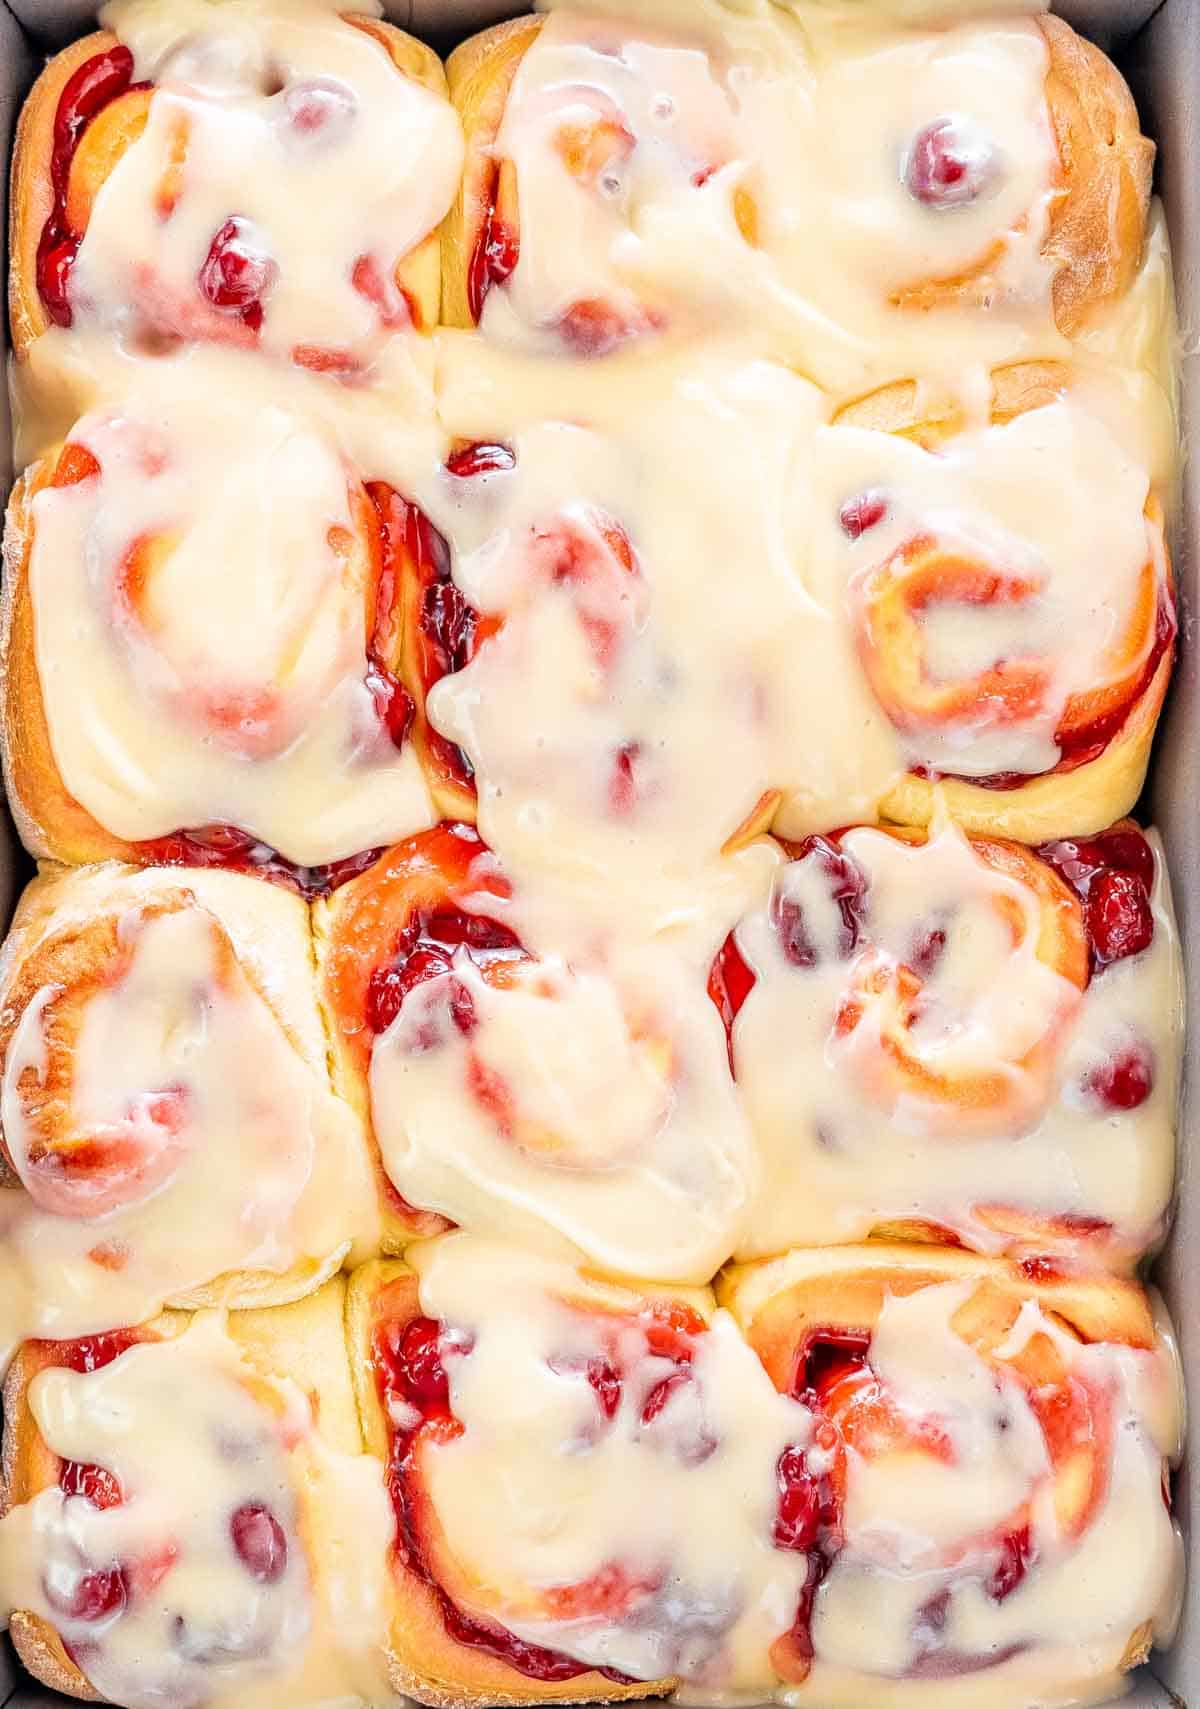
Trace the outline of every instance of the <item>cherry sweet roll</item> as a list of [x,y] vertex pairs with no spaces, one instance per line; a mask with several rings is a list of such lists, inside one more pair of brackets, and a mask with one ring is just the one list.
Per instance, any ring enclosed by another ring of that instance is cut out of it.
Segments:
[[1122,78],[1102,53],[1057,19],[978,21],[922,33],[876,20],[852,37],[815,13],[801,35],[790,19],[732,19],[701,10],[670,32],[644,20],[563,12],[501,24],[459,47],[447,64],[451,96],[462,117],[468,147],[461,194],[443,230],[443,317],[510,343],[592,357],[678,329],[702,334],[715,320],[808,345],[836,385],[886,343],[908,343],[936,357],[938,337],[1011,350],[1026,326],[1072,336],[1130,287],[1142,258],[1153,154]]
[[[1056,836],[1094,833],[1132,809],[1139,794],[1174,655],[1176,619],[1161,495],[1168,478],[1142,434],[1126,439],[1117,393],[1066,365],[1028,362],[992,374],[988,415],[978,424],[954,401],[930,405],[913,382],[895,384],[843,410],[817,441],[822,543],[816,554],[845,603],[849,623],[851,689],[886,757],[901,773],[879,798],[882,818],[927,824],[938,795],[967,828],[1037,842]],[[786,806],[776,825],[791,831]]]
[[210,367],[182,365],[115,407],[93,411],[19,483],[9,509],[4,654],[5,759],[10,800],[27,846],[39,856],[75,862],[112,857],[143,861],[229,864],[286,875],[299,888],[321,889],[344,875],[343,863],[430,822],[432,813],[417,754],[408,738],[414,707],[400,680],[399,612],[387,544],[394,491],[356,472],[334,429],[308,416],[289,394],[268,392],[243,375],[238,412],[215,408]]
[[36,1678],[69,1695],[142,1709],[166,1702],[231,1709],[294,1709],[318,1701],[379,1701],[389,1509],[378,1462],[364,1455],[343,1338],[345,1286],[340,1280],[296,1304],[229,1316],[167,1314],[136,1330],[119,1329],[76,1341],[27,1341],[11,1367],[4,1393],[4,1518],[0,1522],[0,1592],[18,1654]]
[[717,1289],[781,1394],[800,1398],[815,1418],[812,1438],[795,1466],[794,1530],[813,1567],[791,1633],[773,1652],[781,1673],[822,1705],[901,1704],[1066,1704],[1120,1695],[1121,1675],[1172,1635],[1182,1582],[1182,1544],[1171,1516],[1168,1475],[1181,1446],[1181,1388],[1172,1334],[1159,1309],[1132,1282],[1060,1279],[1051,1266],[1019,1266],[911,1245],[799,1253],[730,1272]]
[[304,903],[280,887],[220,871],[181,872],[108,865],[39,877],[25,892],[0,960],[0,1216],[3,1226],[2,1338],[6,1345],[28,1333],[79,1333],[152,1316],[164,1303],[248,1305],[285,1302],[318,1287],[353,1252],[374,1250],[376,1216],[368,1159],[353,1117],[332,1092],[326,1073],[326,1043],[314,989],[309,921]]
[[308,369],[354,380],[370,370],[397,329],[429,330],[437,320],[440,286],[437,228],[454,194],[463,149],[440,63],[431,49],[385,22],[314,3],[235,19],[191,7],[171,19],[136,0],[108,9],[115,27],[84,38],[53,59],[35,86],[22,116],[13,170],[12,313],[14,347],[21,358],[49,326],[98,331],[139,352],[197,339],[263,351]]
[[856,827],[788,846],[766,898],[730,935],[713,965],[708,989],[728,1024],[731,1061],[762,1164],[760,1195],[747,1220],[742,1253],[760,1255],[791,1245],[824,1245],[890,1234],[959,1244],[984,1252],[1049,1253],[1129,1269],[1164,1233],[1171,1195],[1182,1032],[1182,972],[1159,843],[1127,821],[1094,838],[1067,840],[1032,850],[1015,843],[966,835],[948,823],[927,832]]
[[474,1232],[580,1255],[608,1271],[700,1284],[730,1255],[756,1179],[753,1148],[724,1052],[720,1022],[689,964],[664,947],[627,945],[587,960],[531,952],[520,935],[521,905],[494,855],[469,826],[443,824],[399,846],[317,908],[318,960],[338,1086],[368,1124],[379,1153],[389,1246],[452,1221]]
[[435,1705],[610,1700],[660,1694],[685,1683],[707,1697],[728,1689],[766,1694],[777,1682],[770,1648],[786,1630],[810,1570],[806,1554],[794,1547],[787,1468],[810,1440],[811,1417],[800,1403],[776,1393],[764,1370],[707,1290],[673,1292],[643,1284],[613,1285],[525,1251],[454,1232],[409,1251],[411,1269],[394,1262],[364,1266],[351,1280],[350,1348],[368,1447],[385,1460],[395,1519],[390,1667],[393,1688]]

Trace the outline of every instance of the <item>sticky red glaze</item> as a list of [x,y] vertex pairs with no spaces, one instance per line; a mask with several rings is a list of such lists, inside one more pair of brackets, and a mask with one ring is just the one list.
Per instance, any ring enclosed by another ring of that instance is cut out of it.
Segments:
[[733,1024],[745,1001],[756,982],[756,977],[742,956],[737,944],[735,934],[731,932],[718,952],[710,970],[707,986],[708,995],[715,1005],[725,1025],[731,1074],[736,1072],[733,1045]]
[[515,269],[519,258],[519,234],[500,219],[497,210],[499,167],[498,162],[491,170],[483,220],[468,270],[467,287],[469,313],[473,322],[478,323],[487,294],[494,285],[503,284]]
[[[435,1579],[421,1545],[414,1514],[415,1445],[424,1424],[445,1424],[452,1416],[442,1350],[444,1338],[442,1326],[428,1317],[417,1317],[398,1330],[392,1323],[379,1326],[374,1337],[373,1354],[377,1380],[385,1407],[389,1400],[401,1400],[421,1412],[422,1422],[413,1429],[394,1432],[386,1478],[396,1520],[396,1550],[401,1563],[429,1587],[436,1599],[445,1629],[455,1641],[496,1657],[526,1677],[555,1684],[574,1679],[595,1670],[558,1651],[528,1643],[501,1627],[466,1615]],[[596,1671],[617,1683],[632,1683],[627,1676],[605,1669]]]
[[278,275],[277,265],[255,239],[255,229],[248,220],[236,215],[226,220],[214,235],[206,258],[196,279],[201,293],[214,309],[234,315],[254,333],[260,331],[263,319],[264,302]]
[[777,1463],[777,1480],[779,1491],[779,1501],[772,1539],[777,1548],[806,1552],[815,1545],[820,1530],[821,1502],[817,1481],[808,1471],[804,1450],[795,1444],[784,1449]]
[[376,662],[370,662],[365,680],[383,725],[397,750],[402,750],[410,732],[415,714],[415,705],[406,688],[390,670]]
[[572,304],[559,319],[556,330],[566,350],[575,356],[596,358],[607,355],[646,329],[649,323],[640,320],[632,321],[618,309],[600,299],[583,299]]
[[59,1486],[67,1496],[80,1496],[98,1509],[106,1510],[122,1505],[124,1495],[119,1479],[109,1470],[96,1464],[63,1461],[60,1469]]
[[71,164],[83,132],[94,117],[132,86],[133,56],[126,46],[116,45],[84,62],[70,77],[61,92],[54,119],[52,147],[49,169],[53,203],[39,239],[36,266],[38,292],[49,319],[58,326],[68,327],[73,323],[68,291],[70,276],[83,234],[72,229],[65,214]]
[[1137,1044],[1124,1050],[1088,1074],[1083,1081],[1084,1090],[1105,1108],[1114,1111],[1129,1111],[1139,1107],[1149,1098],[1154,1086],[1154,1059],[1148,1046]]
[[[507,960],[524,954],[520,941],[510,929],[490,917],[464,912],[452,906],[414,911],[397,939],[392,960],[375,968],[368,984],[365,1020],[369,1029],[378,1036],[393,1023],[409,993],[420,984],[451,972],[455,953],[462,948],[480,966],[498,958]],[[474,1007],[467,989],[455,980],[450,997],[451,1017],[465,1036],[475,1029]]]
[[1082,901],[1093,972],[1147,948],[1153,940],[1154,924],[1150,901],[1155,869],[1153,852],[1140,830],[1126,826],[1088,839],[1066,839],[1041,846],[1037,852],[1060,873]]
[[[473,654],[478,616],[452,580],[450,551],[446,541],[420,509],[383,483],[369,483],[367,489],[380,520],[382,560],[374,635],[370,650],[377,664],[387,637],[393,636],[404,565],[415,577],[419,593],[416,630],[417,668],[424,695],[444,676],[463,668]],[[458,786],[473,793],[473,768],[463,751],[429,727],[424,736],[431,753]],[[467,463],[472,447],[455,455]]]
[[235,1551],[251,1577],[261,1584],[272,1584],[278,1581],[286,1571],[288,1555],[287,1539],[280,1524],[268,1507],[259,1501],[240,1506],[232,1515],[230,1521],[230,1535]]
[[383,849],[371,849],[338,861],[310,867],[293,863],[248,833],[230,825],[220,824],[181,830],[163,838],[145,841],[135,845],[138,861],[147,865],[192,868],[214,868],[247,873],[275,882],[309,900],[326,896],[367,869],[379,859]]
[[913,197],[924,206],[937,210],[965,205],[976,199],[986,186],[991,174],[995,154],[989,147],[981,147],[953,118],[940,118],[918,133],[910,150],[905,172],[905,183]]
[[883,494],[876,491],[867,491],[845,502],[839,512],[839,524],[849,539],[856,540],[884,519],[888,511],[888,503]]
[[[1061,758],[1043,776],[1067,773],[1098,758],[1119,733],[1133,709],[1145,694],[1164,657],[1173,646],[1177,630],[1174,601],[1169,589],[1164,589],[1160,596],[1154,642],[1146,664],[1124,703],[1086,725],[1072,730],[1055,732]],[[1017,788],[1030,781],[1031,773],[1005,772],[981,777],[965,777],[964,781],[986,788],[1001,791]],[[933,780],[954,775],[926,767],[913,767],[913,774]]]

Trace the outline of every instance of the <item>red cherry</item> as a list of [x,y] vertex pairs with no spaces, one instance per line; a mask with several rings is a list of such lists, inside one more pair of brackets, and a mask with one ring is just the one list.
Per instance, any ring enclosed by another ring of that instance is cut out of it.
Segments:
[[597,1358],[589,1361],[587,1367],[587,1379],[598,1401],[604,1417],[609,1420],[614,1418],[619,1408],[622,1394],[622,1378],[614,1366],[606,1359]]
[[975,200],[987,186],[995,160],[993,149],[966,124],[946,116],[929,125],[916,136],[911,147],[905,169],[905,182],[912,196],[924,206],[939,209],[961,206]]
[[777,1480],[780,1494],[773,1535],[774,1544],[778,1548],[803,1552],[813,1547],[817,1540],[821,1517],[821,1500],[817,1482],[809,1472],[803,1449],[797,1445],[791,1445],[784,1449],[777,1463]]
[[234,215],[216,233],[198,277],[199,287],[210,304],[218,310],[229,310],[239,315],[246,324],[257,330],[262,320],[262,300],[274,282],[278,271],[275,263],[255,241],[255,229],[250,222]]
[[107,1510],[121,1505],[124,1499],[123,1490],[117,1477],[110,1471],[96,1464],[67,1461],[62,1464],[59,1480],[60,1487],[67,1496],[80,1496],[98,1509]]
[[881,493],[870,491],[861,494],[843,504],[839,512],[839,523],[849,539],[856,540],[884,519],[888,511],[888,502]]
[[1137,1044],[1122,1051],[1090,1072],[1084,1079],[1083,1089],[1108,1109],[1131,1111],[1144,1103],[1150,1095],[1154,1085],[1154,1059],[1147,1045]]
[[449,473],[459,478],[469,478],[493,472],[513,470],[516,463],[515,453],[507,445],[496,443],[477,443],[465,446],[454,452],[447,458],[446,467]]
[[1144,882],[1130,871],[1110,870],[1100,874],[1091,884],[1085,906],[1087,927],[1097,962],[1106,965],[1139,953],[1148,947],[1153,938],[1154,920]]
[[43,1582],[46,1599],[57,1613],[69,1619],[91,1623],[118,1613],[125,1607],[127,1592],[124,1574],[118,1566],[105,1569],[86,1573],[79,1578],[70,1592],[64,1592],[48,1581]]
[[116,1330],[78,1339],[66,1345],[63,1362],[71,1369],[82,1374],[90,1374],[108,1365],[136,1343],[136,1334],[130,1330]]
[[907,961],[913,971],[923,978],[928,978],[935,968],[943,955],[947,940],[947,935],[944,929],[936,926],[917,932]]
[[616,309],[601,300],[580,300],[569,307],[560,318],[557,329],[562,342],[572,354],[587,357],[600,357],[610,353],[640,329],[632,324]]
[[234,1548],[252,1578],[263,1584],[273,1584],[281,1578],[286,1570],[288,1553],[287,1539],[278,1521],[264,1504],[255,1502],[242,1505],[231,1516],[230,1531]]
[[424,589],[420,621],[422,632],[433,642],[440,655],[438,662],[441,675],[451,674],[466,667],[473,654],[478,614],[453,581],[435,581]]

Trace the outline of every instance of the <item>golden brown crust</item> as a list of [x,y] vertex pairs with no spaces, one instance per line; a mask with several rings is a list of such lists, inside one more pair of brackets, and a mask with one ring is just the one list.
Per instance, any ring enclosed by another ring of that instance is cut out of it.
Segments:
[[466,146],[465,162],[460,191],[442,227],[442,321],[447,326],[469,328],[474,324],[469,301],[468,280],[471,263],[486,217],[495,164],[491,150],[499,130],[513,82],[523,58],[543,25],[543,17],[525,16],[497,25],[462,43],[449,57],[446,70],[450,97],[462,120]]
[[[391,1688],[435,1709],[480,1709],[536,1703],[616,1702],[665,1695],[673,1688],[674,1680],[617,1685],[592,1672],[565,1682],[543,1682],[521,1676],[499,1659],[455,1642],[446,1630],[436,1598],[424,1582],[392,1560],[393,1609],[387,1659]],[[352,1275],[347,1293],[347,1338],[363,1437],[369,1451],[386,1461],[390,1432],[376,1386],[371,1352],[378,1312],[385,1301],[388,1321],[402,1323],[421,1314],[417,1276],[405,1263],[385,1260],[365,1264]]]
[[[1063,20],[1048,16],[1037,19],[1047,46],[1046,103],[1058,150],[1058,174],[1042,254],[1055,267],[1051,297],[1056,324],[1063,335],[1074,336],[1095,311],[1123,293],[1131,284],[1143,255],[1155,146],[1141,134],[1136,108],[1122,75],[1102,51],[1081,37]],[[1006,247],[999,239],[973,265],[950,277],[916,280],[892,293],[895,306],[922,311],[957,302],[984,307],[997,286],[996,273]]]
[[75,864],[134,857],[134,846],[112,835],[69,794],[54,757],[38,670],[34,613],[29,571],[34,535],[32,500],[52,479],[59,455],[56,448],[26,472],[13,489],[7,512],[4,546],[5,583],[0,593],[0,700],[3,726],[0,734],[7,798],[24,845],[35,857]]
[[81,38],[52,58],[33,86],[18,119],[10,182],[10,261],[9,302],[13,352],[21,361],[32,343],[49,325],[37,288],[37,253],[42,231],[54,205],[48,166],[52,155],[54,123],[60,97],[69,79],[86,60],[117,45],[117,38],[109,31],[99,31]]
[[1123,77],[1105,54],[1061,19],[1047,15],[1038,21],[1048,47],[1047,98],[1068,190],[1053,210],[1044,253],[1058,263],[1052,294],[1056,321],[1061,332],[1075,334],[1090,314],[1128,289],[1142,259],[1156,145],[1141,134],[1136,106]]
[[[834,425],[887,433],[908,439],[928,450],[935,450],[971,425],[963,399],[949,392],[934,398],[925,395],[915,378],[888,384],[841,406],[833,418]],[[1074,378],[1069,364],[1057,361],[1041,360],[1006,365],[991,372],[991,422],[999,426],[1030,410],[1051,405],[1068,391]]]

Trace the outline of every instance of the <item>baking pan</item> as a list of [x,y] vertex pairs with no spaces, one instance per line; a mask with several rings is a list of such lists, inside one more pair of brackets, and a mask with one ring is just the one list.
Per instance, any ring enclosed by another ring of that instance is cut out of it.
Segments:
[[[1200,1314],[1192,1305],[1200,1296],[1200,1169],[1190,1159],[1190,1126],[1200,1120],[1200,634],[1200,469],[1186,465],[1172,545],[1181,612],[1179,660],[1140,816],[1157,823],[1164,836],[1185,954],[1188,1024],[1178,1170],[1178,1204],[1174,1228],[1153,1274],[1171,1309],[1183,1356],[1191,1417],[1200,1430]],[[1052,7],[1113,54],[1133,86],[1146,131],[1161,144],[1156,189],[1164,199],[1173,244],[1182,344],[1182,409],[1185,443],[1200,429],[1200,0],[1061,0]],[[1200,1709],[1200,1541],[1191,1514],[1200,1515],[1200,1455],[1189,1449],[1176,1480],[1176,1507],[1188,1541],[1189,1582],[1179,1635],[1171,1651],[1154,1656],[1122,1701],[1131,1709]],[[0,160],[7,159],[15,114],[42,55],[93,26],[97,0],[0,0]],[[510,0],[384,0],[390,19],[444,49],[468,33],[530,8]],[[69,1709],[73,1700],[21,1684],[9,1654],[0,1646],[0,1706],[4,1709]],[[0,809],[0,926],[7,926],[15,891],[31,866]],[[0,396],[0,493],[6,493],[12,475],[7,397]],[[6,181],[0,181],[0,230],[5,229]]]

